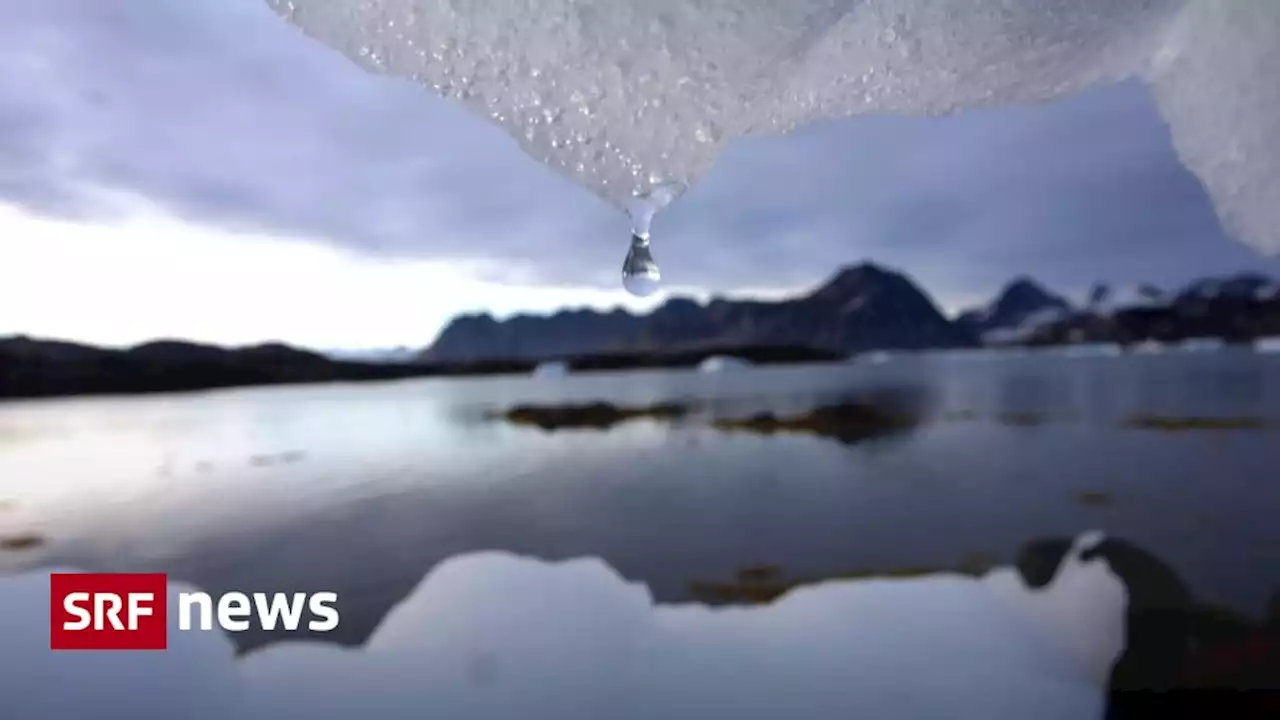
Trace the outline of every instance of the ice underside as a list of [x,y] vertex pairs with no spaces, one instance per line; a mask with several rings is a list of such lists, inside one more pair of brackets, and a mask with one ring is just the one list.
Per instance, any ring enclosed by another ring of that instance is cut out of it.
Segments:
[[1268,254],[1280,251],[1280,37],[1280,2],[1272,0],[266,0],[281,16],[370,70],[412,79],[440,95],[452,98],[506,129],[525,151],[620,207],[658,182],[692,186],[732,138],[751,133],[783,133],[811,120],[869,113],[944,114],[967,108],[1051,100],[1076,93],[1094,84],[1142,76],[1166,119],[1181,161],[1204,183],[1228,232]]

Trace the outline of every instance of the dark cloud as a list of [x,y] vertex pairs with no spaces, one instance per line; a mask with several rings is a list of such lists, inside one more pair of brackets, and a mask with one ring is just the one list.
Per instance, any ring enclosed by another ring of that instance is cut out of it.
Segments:
[[[45,0],[0,3],[0,199],[53,215],[83,217],[95,213],[94,189],[135,191],[196,222],[315,237],[369,253],[495,261],[494,272],[570,284],[614,286],[625,247],[626,223],[613,209],[521,153],[502,131],[406,82],[370,76],[279,20],[261,0]],[[819,123],[785,138],[752,138],[736,141],[705,181],[655,221],[655,249],[671,281],[720,289],[808,284],[837,264],[868,257],[907,268],[943,297],[988,292],[1014,272],[1031,272],[1068,291],[1097,280],[1179,282],[1196,273],[1275,265],[1223,236],[1204,191],[1173,155],[1166,130],[1141,86],[1130,82],[1049,106],[977,111],[946,118],[867,118]]]

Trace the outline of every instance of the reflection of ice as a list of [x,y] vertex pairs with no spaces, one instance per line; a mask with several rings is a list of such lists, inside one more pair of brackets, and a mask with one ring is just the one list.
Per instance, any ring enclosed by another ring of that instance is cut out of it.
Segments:
[[697,180],[731,138],[752,133],[785,131],[813,118],[887,112],[921,114],[945,113],[968,107],[1048,100],[1078,92],[1089,85],[1139,75],[1148,79],[1184,163],[1204,181],[1228,227],[1259,248],[1280,251],[1280,206],[1272,202],[1280,182],[1280,148],[1272,141],[1280,105],[1275,76],[1280,69],[1280,4],[1268,1],[1180,0],[946,0],[551,0],[532,4],[489,0],[426,3],[417,0],[266,0],[278,13],[370,70],[407,77],[460,102],[508,130],[526,151],[623,208],[635,194],[669,181],[684,186]]
[[[1126,591],[1102,559],[1084,563],[1072,554],[1048,587],[1031,593],[1011,570],[999,570],[982,580],[943,574],[919,579],[834,582],[795,590],[770,606],[728,609],[654,605],[643,585],[629,584],[597,559],[550,563],[499,553],[460,556],[438,566],[384,622],[366,648],[353,652],[319,646],[279,645],[232,663],[229,641],[218,633],[177,635],[171,653],[126,657],[48,653],[43,617],[48,617],[47,583],[40,574],[0,581],[0,627],[10,668],[0,680],[8,706],[25,710],[24,717],[67,718],[74,707],[114,707],[111,697],[131,697],[133,717],[173,711],[190,718],[275,718],[285,710],[311,718],[387,717],[508,718],[705,718],[709,707],[726,716],[752,718],[1088,718],[1102,717],[1105,673],[1120,650]],[[154,691],[159,682],[182,693]]]

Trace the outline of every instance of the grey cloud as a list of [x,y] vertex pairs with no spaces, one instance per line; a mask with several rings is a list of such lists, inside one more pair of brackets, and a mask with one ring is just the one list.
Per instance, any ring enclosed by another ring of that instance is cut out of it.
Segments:
[[[365,252],[396,256],[495,260],[494,278],[528,276],[544,282],[614,287],[625,246],[626,221],[601,201],[522,154],[502,131],[406,82],[372,76],[278,20],[261,0],[46,0],[0,3],[0,199],[59,216],[84,217],[96,212],[87,189],[110,188],[134,191],[194,221],[318,238]],[[1276,265],[1223,236],[1205,193],[1174,157],[1166,131],[1142,87],[1131,82],[1050,106],[976,111],[948,118],[870,118],[823,122],[783,138],[750,137],[735,143],[705,180],[655,221],[655,249],[673,283],[723,288],[809,284],[838,264],[868,257],[907,268],[943,296],[989,291],[1014,272],[1031,272],[1067,289],[1095,280],[1178,282],[1196,272]]]
[[367,75],[285,25],[257,0],[166,2],[159,0],[53,0],[43,3],[7,3],[0,7],[0,186],[5,198],[42,211],[65,214],[88,187],[135,191],[195,221],[317,236],[376,252],[437,257],[464,256],[527,258],[539,232],[564,245],[610,216],[608,210],[519,152],[504,134],[409,84]]
[[[1134,82],[1098,89],[1053,105],[974,111],[944,118],[873,117],[823,123],[782,138],[755,138],[740,142],[667,219],[679,240],[665,256],[678,255],[676,265],[713,277],[715,264],[728,260],[758,283],[782,272],[798,283],[840,263],[867,256],[907,268],[944,296],[989,292],[1014,273],[1029,272],[1067,291],[1079,291],[1093,281],[1179,283],[1198,273],[1280,267],[1224,235],[1204,190],[1173,154],[1167,130],[1141,84]],[[727,230],[735,250],[718,256],[697,251],[695,238],[721,236]],[[780,263],[776,249],[763,250],[782,233],[786,227],[791,262]]]

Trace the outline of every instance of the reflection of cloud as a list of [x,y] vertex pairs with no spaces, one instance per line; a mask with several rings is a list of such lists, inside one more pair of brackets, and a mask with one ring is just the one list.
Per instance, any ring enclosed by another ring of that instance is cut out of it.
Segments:
[[[153,718],[234,718],[240,683],[228,661],[231,655],[228,640],[216,634],[170,633],[169,652],[49,652],[49,579],[42,571],[0,580],[0,638],[5,639],[0,649],[0,692],[7,716],[65,720],[88,717],[104,720],[149,720]],[[176,606],[175,593],[193,588],[171,585],[170,607]]]
[[[501,553],[458,556],[437,566],[389,616],[363,651],[350,652],[324,646],[278,645],[233,664],[226,640],[216,634],[176,634],[170,654],[48,654],[44,624],[31,618],[47,618],[47,585],[42,573],[12,578],[0,585],[0,606],[17,609],[0,620],[11,662],[38,653],[37,663],[21,673],[21,716],[61,718],[84,706],[64,689],[86,675],[87,701],[106,701],[104,688],[134,698],[134,718],[181,710],[187,718],[275,718],[286,712],[316,718],[384,717],[511,718],[704,718],[708,708],[734,718],[963,717],[1098,718],[1102,714],[1105,673],[1118,653],[1126,591],[1104,562],[1081,562],[1076,552],[1066,559],[1051,584],[1030,592],[1013,570],[997,570],[981,581],[952,574],[905,580],[835,582],[798,589],[771,605],[727,610],[690,605],[656,606],[644,586],[627,582],[598,559],[552,563]],[[184,698],[170,698],[156,683],[183,691]]]
[[[111,558],[122,556],[160,557],[183,553],[183,545],[213,536],[235,535],[327,509],[378,482],[422,482],[415,469],[429,465],[433,478],[481,476],[510,459],[514,451],[502,447],[482,456],[441,451],[456,444],[459,431],[446,420],[442,405],[419,397],[406,403],[397,385],[369,388],[325,387],[318,392],[343,409],[337,413],[315,413],[315,387],[272,388],[248,393],[236,390],[184,395],[180,403],[165,395],[123,399],[78,398],[40,403],[14,404],[0,408],[0,435],[19,436],[0,451],[0,475],[4,486],[0,501],[0,538],[20,538],[36,534],[47,536],[52,547],[71,537],[74,548],[48,547],[62,559]],[[35,552],[0,553],[0,568],[30,567]]]

